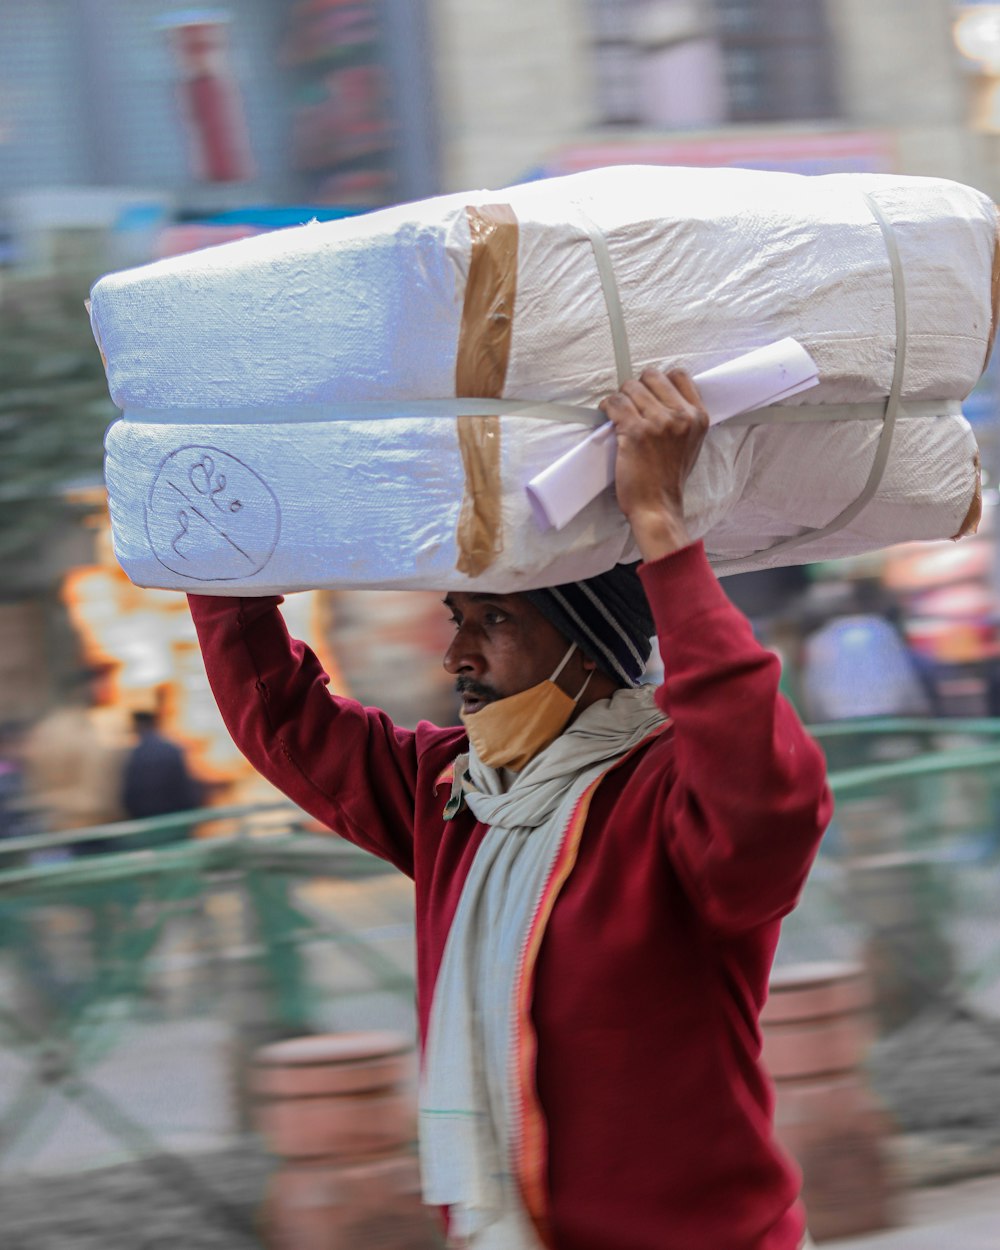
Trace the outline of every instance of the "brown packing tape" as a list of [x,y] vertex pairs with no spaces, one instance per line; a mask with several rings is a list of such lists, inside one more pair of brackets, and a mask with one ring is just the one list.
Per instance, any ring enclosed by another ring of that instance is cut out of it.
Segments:
[[[455,379],[457,397],[502,398],[509,360],[517,282],[518,221],[510,205],[467,206],[470,235],[470,261],[457,349]],[[503,548],[501,495],[500,418],[469,415],[458,418],[457,431],[465,476],[464,494],[456,535],[459,556],[455,568],[473,578],[488,569]]]
[[982,517],[983,507],[981,461],[978,450],[974,457],[975,482],[972,502],[959,530],[951,540],[956,541],[977,532]]
[[500,487],[501,475],[500,453],[501,449],[500,418],[496,416],[469,416],[457,417],[457,430],[465,477],[465,489],[456,534],[459,554],[456,569],[470,577],[476,577],[489,568],[503,549],[503,536]]
[[466,209],[469,224],[471,251],[457,351],[455,385],[457,397],[502,398],[509,359],[517,278],[518,244],[518,220],[509,205],[485,205]]

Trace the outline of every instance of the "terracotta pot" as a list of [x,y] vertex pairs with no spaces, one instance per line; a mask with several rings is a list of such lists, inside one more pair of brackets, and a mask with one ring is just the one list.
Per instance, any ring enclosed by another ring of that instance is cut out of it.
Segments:
[[389,1089],[369,1093],[275,1099],[263,1102],[258,1109],[258,1121],[262,1132],[274,1152],[286,1158],[351,1158],[378,1153],[407,1145],[416,1138],[412,1098],[405,1092]]
[[765,1066],[775,1080],[852,1071],[860,1066],[874,1037],[868,1011],[872,999],[864,972],[855,965],[817,963],[776,971],[771,980],[769,1000],[760,1019],[764,1031],[763,1054]]
[[891,1198],[884,1158],[885,1120],[865,1081],[861,1065],[874,1035],[870,1021],[871,993],[863,969],[855,965],[817,963],[777,970],[771,979],[770,998],[762,1014],[764,1061],[776,1085],[776,1134],[803,1171],[803,1198],[812,1235],[817,1242],[888,1227],[893,1223]]
[[774,1080],[838,1073],[856,1068],[863,1060],[870,1038],[868,1029],[850,1018],[834,1018],[829,1020],[807,1021],[797,1024],[789,1024],[764,1034],[764,1061]]
[[429,1250],[441,1245],[438,1221],[421,1203],[417,1162],[412,1150],[415,1133],[415,1101],[410,1091],[414,1064],[410,1044],[397,1034],[372,1032],[297,1038],[265,1047],[255,1057],[252,1080],[258,1125],[273,1150],[286,1161],[272,1180],[264,1212],[264,1242],[274,1250]]
[[296,1038],[263,1048],[255,1058],[252,1085],[258,1097],[257,1118],[260,1129],[274,1151],[285,1158],[350,1158],[386,1152],[409,1143],[415,1138],[415,1118],[412,1099],[401,1087],[412,1070],[412,1055],[406,1039],[396,1034],[372,1032]]
[[871,1004],[871,989],[863,968],[856,964],[831,961],[792,965],[774,970],[770,978],[769,997],[761,1017],[765,1026],[806,1019],[864,1012]]
[[812,1234],[816,1241],[851,1236],[891,1226],[895,1222],[892,1196],[887,1182],[884,1154],[885,1120],[867,1088],[855,1072],[832,1078],[779,1085],[776,1113],[777,1135],[803,1172],[803,1197]]
[[435,1250],[443,1244],[437,1223],[421,1204],[417,1161],[409,1156],[396,1154],[352,1164],[311,1163],[286,1165],[273,1179],[264,1213],[263,1230],[267,1245],[274,1250]]
[[[414,1066],[413,1055],[409,1050],[349,1061],[314,1062],[305,1057],[315,1053],[314,1037],[276,1044],[258,1053],[252,1077],[252,1087],[257,1097],[292,1098],[315,1095],[350,1094],[366,1093],[408,1083],[412,1077]],[[299,1042],[311,1044],[295,1050]],[[300,1053],[304,1056],[301,1061],[294,1057]]]

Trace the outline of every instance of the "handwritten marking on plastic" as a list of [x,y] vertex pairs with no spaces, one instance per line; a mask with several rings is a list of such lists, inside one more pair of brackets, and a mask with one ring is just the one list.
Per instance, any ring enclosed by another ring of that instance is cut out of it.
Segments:
[[[214,459],[207,454],[189,470],[188,477],[195,491],[208,497],[214,506],[221,512],[223,509],[216,498],[219,493],[225,490],[227,483],[225,475],[220,472],[216,476]],[[237,497],[229,500],[226,510],[237,513],[242,507],[242,503]]]
[[180,529],[170,545],[179,559],[188,559],[183,551],[179,549],[178,545],[187,534],[189,529],[188,515],[186,510],[182,509],[178,511],[178,521],[180,524]]
[[146,505],[146,531],[154,556],[167,569],[193,581],[226,581],[254,577],[273,556],[280,532],[281,515],[277,497],[261,476],[235,456],[210,446],[184,446],[167,455],[156,472]]

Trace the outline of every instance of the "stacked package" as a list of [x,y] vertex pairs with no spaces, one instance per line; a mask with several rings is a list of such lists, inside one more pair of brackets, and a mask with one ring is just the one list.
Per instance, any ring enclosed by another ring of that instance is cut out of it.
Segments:
[[[773,409],[712,428],[686,489],[687,520],[721,572],[854,554],[906,540],[956,537],[975,526],[979,489],[976,445],[959,406],[985,368],[997,318],[997,220],[993,203],[971,188],[944,180],[886,175],[805,176],[731,169],[618,167],[494,191],[450,195],[342,221],[292,228],[106,276],[92,290],[91,323],[105,357],[112,398],[124,413],[108,430],[106,472],[116,553],[128,576],[141,585],[229,594],[348,587],[520,590],[591,575],[638,554],[610,489],[560,531],[540,529],[523,488],[532,477],[575,445],[602,419],[595,406],[618,385],[612,307],[597,255],[605,247],[634,368],[681,365],[694,375],[760,345],[794,336],[819,366],[820,385]],[[829,526],[868,483],[897,366],[898,417],[875,494],[857,516],[833,533],[778,550],[781,541]]]

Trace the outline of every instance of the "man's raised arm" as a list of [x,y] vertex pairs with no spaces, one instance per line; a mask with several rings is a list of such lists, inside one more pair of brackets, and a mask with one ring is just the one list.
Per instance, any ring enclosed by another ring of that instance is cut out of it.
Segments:
[[686,373],[647,371],[639,382],[630,382],[603,406],[618,430],[616,491],[644,559],[640,573],[656,622],[666,676],[657,701],[673,721],[677,774],[663,817],[668,849],[687,888],[706,920],[721,931],[736,932],[777,918],[794,907],[832,811],[822,754],[779,691],[780,662],[757,642],[745,617],[729,602],[710,567],[701,543],[692,543],[683,521],[683,488],[709,426],[695,387]]
[[396,727],[385,714],[329,693],[327,676],[314,653],[305,644],[290,637],[281,614],[279,597],[239,598],[188,595],[211,687],[226,725],[236,745],[262,775],[306,811],[359,846],[391,862],[409,875],[413,874],[413,820],[418,754],[416,734]]

